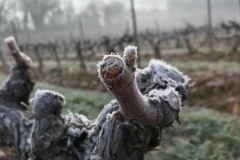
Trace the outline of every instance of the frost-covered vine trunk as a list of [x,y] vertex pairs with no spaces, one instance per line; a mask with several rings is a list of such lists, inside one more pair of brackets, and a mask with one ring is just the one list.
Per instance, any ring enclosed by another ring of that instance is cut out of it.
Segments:
[[64,105],[64,96],[53,91],[45,90],[39,90],[35,93],[35,97],[30,100],[32,108],[32,112],[28,112],[27,108],[29,95],[33,88],[34,83],[31,76],[29,58],[19,51],[13,39],[10,38],[6,40],[17,65],[13,67],[10,77],[2,84],[0,91],[0,135],[1,145],[13,145],[16,149],[18,158],[22,160],[28,159],[45,160],[73,160],[77,159],[92,160],[143,160],[146,153],[150,150],[159,145],[163,128],[172,124],[174,120],[178,118],[178,114],[181,109],[182,103],[186,98],[189,85],[189,78],[181,73],[175,68],[162,61],[156,60],[152,60],[146,68],[141,70],[137,70],[135,63],[137,56],[137,47],[129,46],[125,49],[123,58],[117,55],[110,55],[104,56],[103,60],[98,64],[99,77],[109,90],[113,93],[116,98],[107,104],[95,120],[89,120],[83,115],[70,112],[66,115],[61,115],[61,110]]

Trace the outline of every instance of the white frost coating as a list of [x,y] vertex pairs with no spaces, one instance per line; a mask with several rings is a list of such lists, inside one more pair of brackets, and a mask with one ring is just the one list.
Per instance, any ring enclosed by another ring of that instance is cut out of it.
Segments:
[[72,136],[73,137],[79,137],[81,132],[82,131],[78,128],[74,128],[70,127],[69,129],[68,127],[67,134]]
[[[12,122],[10,118],[7,116],[5,117],[4,117],[3,121],[2,121],[5,126],[8,127],[12,126],[11,125],[11,121]],[[9,129],[11,128],[7,128]]]
[[137,47],[128,45],[128,46],[124,48],[124,53],[123,58],[127,61],[125,62],[129,65],[134,65],[136,60],[138,56],[137,55]]
[[80,114],[76,114],[76,115],[78,118],[79,119],[83,122],[81,123],[85,123],[83,124],[88,125],[90,121],[89,120],[85,115]]
[[160,76],[163,80],[167,80],[166,81],[170,78],[173,80],[180,82],[183,86],[187,86],[190,80],[191,80],[188,76],[184,76],[182,72],[181,72],[176,68],[166,63],[165,61],[161,60],[152,59],[149,64],[148,67],[158,76],[154,78],[158,79]]
[[124,48],[124,53],[133,55],[137,55],[137,47],[135,46],[128,45],[128,46]]
[[27,143],[31,145],[31,141],[32,143],[31,139],[32,138],[27,138]]
[[179,93],[173,88],[171,87],[167,88],[171,91],[167,94],[169,94],[171,92],[177,96],[175,97],[171,97],[173,98],[169,99],[169,102],[173,102],[177,101],[179,104],[179,108],[181,112],[182,108],[182,104],[183,105],[181,100],[180,97]]
[[[6,115],[4,113],[0,113],[0,117],[1,119]],[[1,104],[0,107],[2,107]]]
[[[30,99],[30,102],[34,111],[35,108],[33,107],[37,105],[35,104],[41,103],[39,104],[49,102],[53,99],[50,99],[53,97],[50,97],[46,96],[46,93],[50,93],[54,95],[56,95],[63,98],[63,104],[65,103],[64,99],[66,98],[61,94],[57,92],[49,90],[44,90],[38,89],[35,94],[34,98]],[[44,108],[44,105],[39,105],[39,107]],[[40,101],[42,102],[39,102]]]
[[15,41],[15,39],[12,35],[11,37],[5,38],[4,41],[6,43],[10,43]]
[[[154,100],[159,102],[160,104],[161,99],[162,99],[167,102],[168,102],[171,107],[171,108],[175,108],[178,107],[181,112],[182,108],[182,104],[183,105],[179,94],[174,88],[170,87],[163,90],[157,90],[155,89],[150,91],[149,94],[150,95],[159,95],[151,98],[154,99]],[[169,96],[171,92],[172,93],[176,96],[173,97]],[[179,106],[175,106],[175,105],[177,101],[178,105]],[[174,106],[172,106],[173,104]]]
[[174,70],[177,71],[181,76],[182,74],[182,72],[181,72],[176,68],[168,64],[164,61],[162,60],[152,59],[149,63],[149,67],[153,69],[155,71],[157,71],[161,69],[161,68],[166,70],[166,69],[170,70]]
[[123,75],[127,68],[126,64],[124,60],[121,56],[113,54],[114,55],[105,55],[103,56],[103,60],[98,63],[97,65],[98,71],[98,75],[102,83],[103,81],[104,83],[104,79],[101,74],[101,66],[105,65],[106,63],[106,61],[104,61],[105,59],[110,58],[117,58],[122,61],[123,66],[122,71],[116,78],[109,80],[111,79],[106,79],[111,81],[118,80]]

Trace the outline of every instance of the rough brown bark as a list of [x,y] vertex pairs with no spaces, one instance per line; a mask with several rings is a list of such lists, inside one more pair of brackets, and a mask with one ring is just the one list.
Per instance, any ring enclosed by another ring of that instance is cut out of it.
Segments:
[[38,60],[38,69],[41,70],[43,69],[43,62],[42,55],[40,53],[40,45],[38,44],[34,44],[33,49],[37,56]]
[[231,26],[226,24],[223,22],[219,25],[225,30],[225,34],[230,34],[230,32],[232,28]]
[[[21,68],[18,64],[12,72],[10,77],[0,89],[0,108],[1,112],[0,127],[0,140],[6,144],[12,144],[18,151],[18,159],[56,160],[60,159],[73,160],[77,159],[106,160],[112,159],[113,160],[143,160],[146,152],[159,145],[163,128],[170,125],[178,116],[178,112],[187,95],[190,80],[187,76],[183,76],[181,72],[162,61],[154,60],[150,62],[149,66],[142,70],[135,72],[135,68],[134,64],[137,56],[136,48],[130,47],[125,50],[123,57],[112,55],[105,56],[103,60],[99,65],[99,69],[100,77],[111,92],[115,95],[116,99],[107,104],[95,120],[89,120],[83,115],[70,112],[64,116],[61,115],[61,110],[64,105],[64,98],[61,94],[47,90],[38,90],[31,102],[32,108],[32,112],[27,112],[26,108],[22,107],[21,103],[24,98],[14,96],[17,92],[14,85],[17,85],[23,94],[16,94],[27,96],[33,89],[28,85],[22,85],[32,82],[29,68]],[[117,112],[119,109],[121,114],[119,120],[113,120],[110,118],[112,113]],[[149,110],[141,118],[139,115],[142,107]],[[123,107],[128,108],[132,107],[139,113],[135,115],[131,110],[124,110]],[[25,72],[24,75],[14,70]],[[121,79],[126,75],[126,79]],[[133,100],[137,104],[132,104]],[[118,77],[120,75],[124,76]]]
[[213,33],[214,38],[217,40],[228,40],[236,38],[237,39],[235,43],[232,47],[231,52],[235,53],[236,52],[237,52],[240,42],[240,35],[238,33],[232,34],[223,35],[219,36],[217,34]]
[[30,58],[20,51],[19,47],[18,47],[14,38],[15,37],[10,37],[5,39],[5,44],[6,42],[12,55],[15,60],[17,65],[22,66],[24,66],[28,68],[30,67],[32,62]]
[[61,65],[58,51],[57,50],[57,44],[52,42],[49,42],[48,46],[50,50],[50,52],[54,55],[57,65],[57,70],[61,70]]
[[[113,113],[111,117],[113,119],[122,119],[123,117],[127,119],[133,119],[142,124],[147,125],[161,125],[163,118],[164,118],[161,104],[161,100],[157,99],[152,99],[152,97],[148,95],[143,96],[138,88],[136,82],[134,73],[136,69],[135,67],[135,63],[137,56],[137,51],[136,47],[130,46],[125,48],[123,57],[116,55],[105,56],[102,62],[99,63],[99,75],[102,81],[106,86],[113,94],[116,98],[119,103],[120,107],[119,111]],[[152,90],[149,94],[153,96],[152,94],[156,94],[160,96],[164,96],[169,97],[172,101],[167,105],[169,106],[168,111],[171,115],[169,115],[166,120],[170,123],[166,123],[163,125],[167,126],[172,123],[177,116],[181,108],[181,101],[179,95],[172,86],[168,86],[164,91]],[[168,72],[167,68],[165,71]]]
[[191,45],[190,40],[187,36],[185,39],[185,42],[187,46],[189,54],[193,54],[194,52]]
[[147,35],[142,35],[144,39],[146,39],[151,46],[154,52],[155,56],[155,58],[160,59],[162,58],[161,50],[160,45],[162,41],[167,40],[170,38],[160,37],[156,37],[156,38],[152,35],[145,34]]
[[237,39],[237,41],[236,42],[232,48],[232,52],[237,52],[240,42],[240,36],[238,34]]
[[75,49],[77,53],[77,58],[79,59],[80,63],[80,68],[86,70],[86,67],[85,60],[82,54],[81,42],[79,41],[78,41],[75,47]]

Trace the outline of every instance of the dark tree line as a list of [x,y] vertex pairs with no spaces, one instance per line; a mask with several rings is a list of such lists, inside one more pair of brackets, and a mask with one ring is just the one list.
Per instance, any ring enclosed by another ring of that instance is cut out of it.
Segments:
[[[19,47],[22,51],[26,51],[26,53],[34,53],[38,60],[38,66],[41,71],[44,66],[44,61],[46,58],[47,53],[50,53],[47,58],[50,56],[54,58],[56,62],[56,68],[61,71],[61,58],[59,57],[68,58],[69,53],[75,52],[80,64],[80,68],[86,69],[86,59],[94,59],[97,55],[100,49],[104,49],[105,53],[115,52],[118,50],[122,50],[124,45],[129,43],[133,43],[133,37],[127,31],[123,34],[118,36],[113,37],[107,36],[103,36],[99,38],[94,40],[88,39],[84,40],[75,38],[62,40],[53,41],[33,42],[29,42],[21,43]],[[179,44],[185,43],[187,49],[189,54],[195,54],[199,50],[191,44],[200,36],[206,34],[207,28],[203,26],[193,26],[190,22],[185,22],[183,28],[175,28],[171,31],[167,32],[158,32],[150,30],[138,34],[140,38],[141,43],[145,41],[148,42],[154,53],[154,57],[158,59],[163,59],[161,49],[163,42],[169,43],[171,41],[175,41],[175,48],[183,47]],[[216,41],[236,39],[236,40],[232,47],[232,52],[236,52],[239,46],[240,41],[239,34],[239,30],[240,28],[238,23],[234,21],[230,21],[227,26],[227,23],[222,23],[214,28],[213,29],[212,34],[215,38]],[[6,54],[2,53],[0,56],[2,65],[6,65],[7,63],[4,57]],[[201,46],[207,43],[207,39],[204,39],[199,45]],[[92,53],[86,58],[86,53],[90,53],[88,52]],[[221,34],[222,31],[229,34]],[[59,55],[63,53],[63,56]],[[205,37],[208,38],[208,36]]]
[[236,41],[234,45],[232,47],[231,52],[237,52],[238,48],[240,44],[240,25],[235,21],[230,21],[227,23],[222,22],[220,25],[220,29],[221,27],[224,31],[225,29],[225,34],[221,34],[219,35],[215,32],[213,30],[212,34],[213,36],[217,41],[226,40],[236,39]]

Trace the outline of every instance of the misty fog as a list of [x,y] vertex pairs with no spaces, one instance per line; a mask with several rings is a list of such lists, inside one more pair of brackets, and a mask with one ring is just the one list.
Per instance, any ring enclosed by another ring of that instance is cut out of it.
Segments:
[[[18,31],[27,31],[31,32],[35,31],[51,30],[53,34],[53,37],[60,38],[62,33],[62,36],[78,36],[79,32],[79,21],[81,20],[85,33],[88,38],[95,38],[104,35],[118,35],[123,33],[128,29],[132,33],[131,13],[129,0],[121,1],[123,0],[33,0],[0,0],[0,29],[2,33],[11,32],[11,22],[14,22]],[[185,21],[197,26],[202,26],[207,24],[207,0],[163,0],[159,1],[155,0],[135,0],[135,5],[138,31],[140,32],[149,29],[156,30],[156,28],[161,31],[168,31],[183,26]],[[223,21],[233,20],[240,21],[239,4],[237,0],[212,0],[212,9],[213,25],[216,25]],[[58,33],[57,30],[64,30],[64,33],[62,32]],[[48,37],[51,32],[49,31]]]

